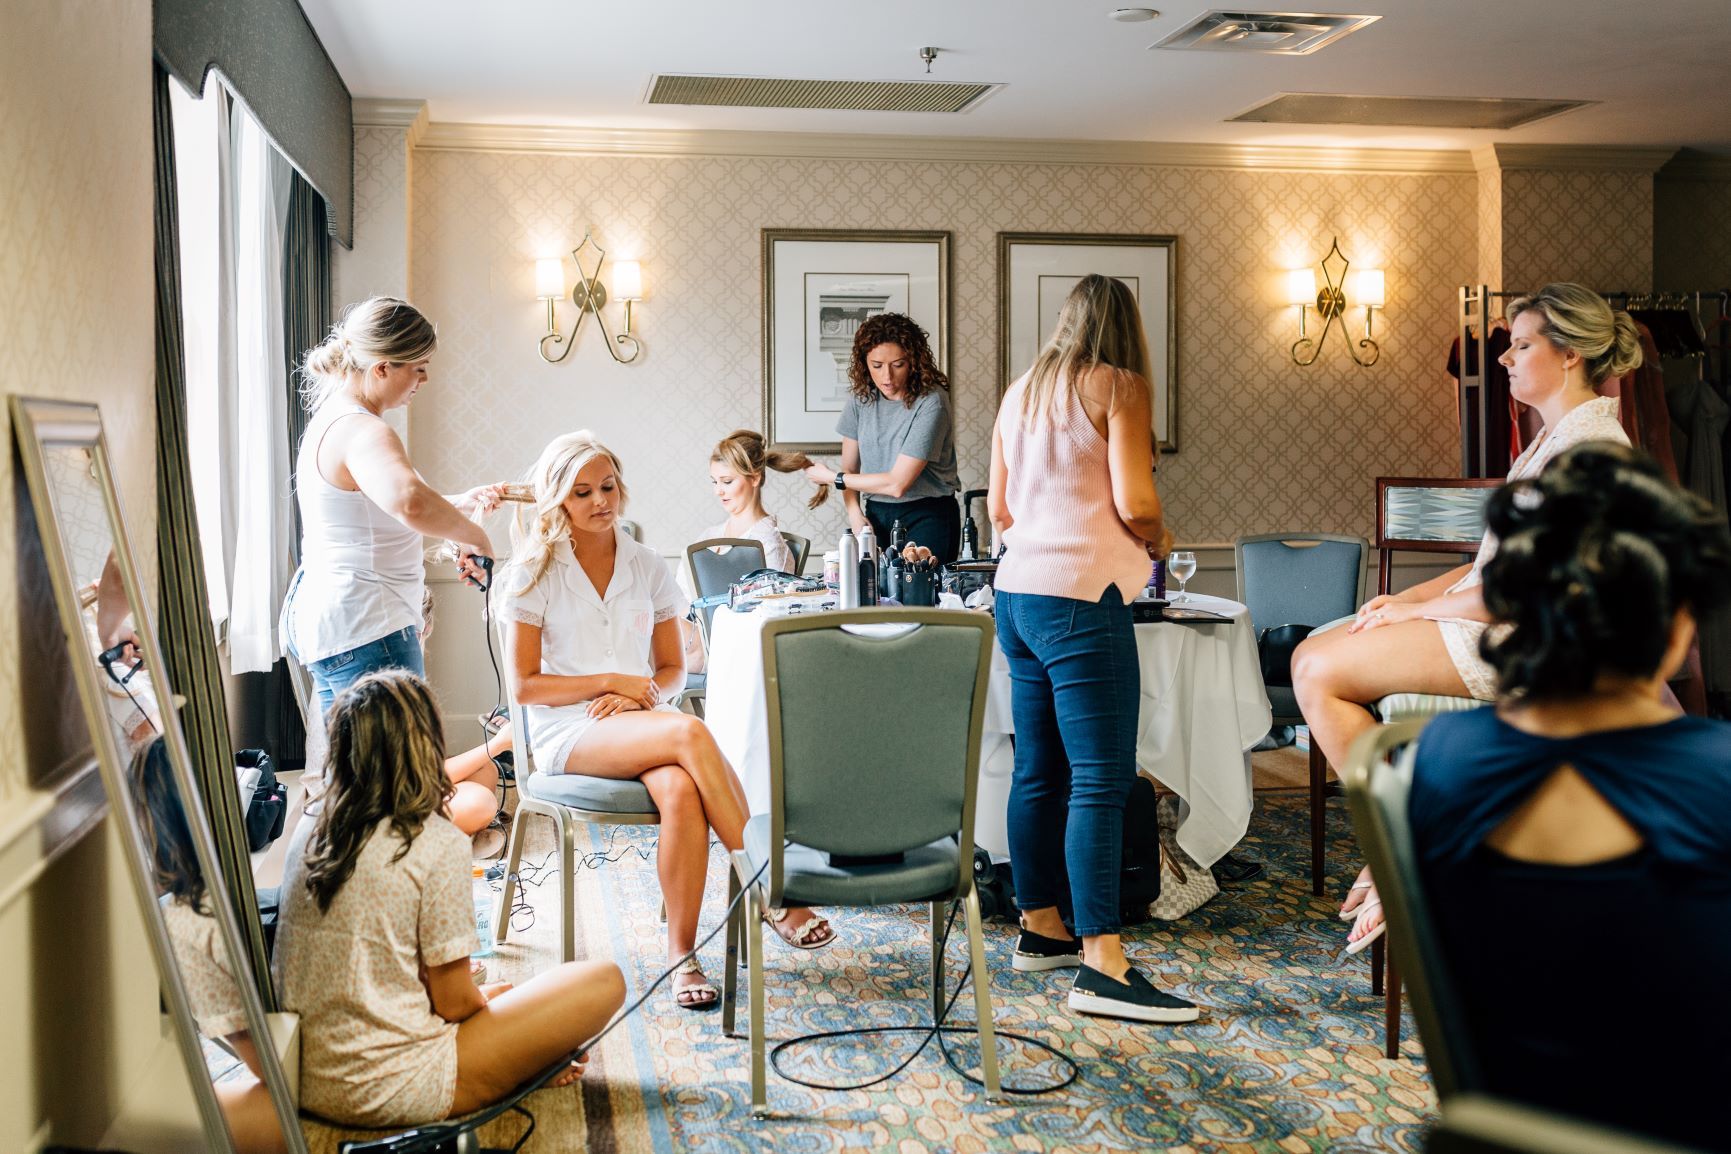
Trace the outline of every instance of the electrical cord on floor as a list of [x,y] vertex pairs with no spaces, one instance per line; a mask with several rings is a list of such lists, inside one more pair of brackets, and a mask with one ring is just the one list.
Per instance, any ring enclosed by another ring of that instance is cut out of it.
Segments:
[[[950,994],[938,1019],[929,1025],[868,1027],[810,1033],[785,1040],[775,1045],[769,1053],[770,1064],[783,1079],[807,1088],[829,1091],[850,1091],[866,1089],[889,1080],[902,1072],[936,1039],[944,1061],[965,1080],[975,1085],[984,1086],[984,1081],[964,1068],[943,1043],[945,1034],[978,1036],[977,1024],[945,1026],[951,1010],[970,979],[972,962],[970,958],[954,992]],[[781,1055],[792,1047],[820,1040],[902,1033],[925,1035],[918,1046],[900,1063],[884,1074],[861,1083],[835,1084],[815,1082],[788,1073],[781,1064]],[[1078,1079],[1081,1069],[1074,1059],[1046,1042],[1020,1033],[994,1030],[995,1039],[1016,1041],[1046,1051],[1068,1068],[1068,1075],[1054,1084],[1034,1087],[1014,1087],[1000,1082],[1001,1093],[1013,1095],[1038,1095],[1064,1090]],[[956,898],[951,903],[943,937],[944,944],[949,942],[961,900]]]

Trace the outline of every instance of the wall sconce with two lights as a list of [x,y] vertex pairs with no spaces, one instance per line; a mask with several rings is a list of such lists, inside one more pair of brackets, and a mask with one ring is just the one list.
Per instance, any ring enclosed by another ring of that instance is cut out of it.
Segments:
[[[1291,352],[1295,365],[1310,366],[1321,353],[1321,344],[1337,318],[1341,319],[1342,338],[1347,342],[1349,354],[1355,362],[1364,367],[1372,366],[1380,356],[1380,346],[1372,339],[1374,310],[1385,307],[1386,291],[1384,271],[1379,269],[1361,269],[1353,278],[1353,293],[1350,302],[1345,291],[1350,263],[1341,253],[1336,239],[1328,255],[1319,263],[1325,278],[1325,287],[1318,291],[1314,266],[1294,269],[1287,273],[1287,303],[1300,309],[1300,339],[1293,344]],[[1346,330],[1345,309],[1361,307],[1365,310],[1364,337],[1354,344]],[[1314,339],[1307,337],[1307,313],[1313,305],[1324,320],[1322,332]],[[1338,273],[1331,267],[1331,262],[1338,262]]]
[[[644,299],[641,265],[638,261],[618,261],[613,265],[611,298],[624,303],[624,330],[616,335],[610,333],[602,311],[610,295],[599,279],[607,254],[586,231],[583,241],[571,254],[578,271],[577,282],[567,292],[562,258],[554,257],[535,261],[536,297],[547,304],[547,332],[539,341],[539,354],[548,364],[562,362],[569,354],[586,317],[593,312],[606,340],[607,350],[616,362],[626,364],[636,360],[642,349],[641,343],[633,334],[632,305]],[[559,331],[556,313],[557,301],[568,296],[579,311],[569,338]],[[592,246],[596,254],[594,271],[585,273],[582,252]],[[549,355],[549,346],[563,349],[556,355]]]

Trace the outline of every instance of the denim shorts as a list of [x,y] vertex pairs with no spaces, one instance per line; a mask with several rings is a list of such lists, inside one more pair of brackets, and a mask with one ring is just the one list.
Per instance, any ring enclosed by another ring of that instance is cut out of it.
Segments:
[[419,629],[411,626],[357,647],[307,664],[307,669],[313,679],[323,714],[328,715],[336,695],[346,689],[367,674],[387,669],[404,669],[424,678],[425,670]]

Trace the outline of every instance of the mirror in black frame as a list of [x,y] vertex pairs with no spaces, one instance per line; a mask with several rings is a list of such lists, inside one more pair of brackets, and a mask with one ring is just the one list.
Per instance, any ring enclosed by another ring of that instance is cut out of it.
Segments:
[[[135,1151],[202,1149],[243,1153],[305,1150],[282,1054],[295,1054],[293,1019],[266,1014],[194,775],[122,516],[96,405],[12,397],[11,416],[44,556],[83,711],[161,979],[162,995],[187,1077],[154,1067],[130,1096],[109,1138],[116,1146]],[[175,1111],[176,1081],[190,1082],[195,1109]]]

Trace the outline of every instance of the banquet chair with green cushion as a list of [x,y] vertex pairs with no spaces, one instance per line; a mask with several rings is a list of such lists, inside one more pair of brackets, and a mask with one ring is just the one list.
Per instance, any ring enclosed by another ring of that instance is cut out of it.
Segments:
[[[1234,542],[1238,599],[1246,605],[1260,646],[1267,631],[1290,625],[1314,627],[1352,615],[1364,599],[1370,545],[1364,538],[1337,534],[1293,532],[1239,536]],[[1325,859],[1326,763],[1313,741],[1310,753],[1311,876],[1313,894],[1323,893]],[[1283,680],[1265,681],[1274,727],[1305,724],[1288,672]]]
[[[599,825],[632,825],[659,824],[660,814],[646,787],[639,781],[539,770],[534,758],[525,708],[516,698],[507,677],[505,687],[512,729],[512,751],[519,800],[511,826],[505,870],[494,915],[495,942],[506,942],[529,814],[550,818],[555,824],[561,908],[560,912],[562,961],[575,961],[574,894],[575,843],[577,822]],[[509,652],[509,624],[500,618],[497,623],[503,649]]]
[[1391,1058],[1398,1056],[1402,975],[1407,983],[1431,1078],[1440,1099],[1479,1085],[1463,1012],[1449,982],[1424,893],[1408,817],[1408,802],[1418,738],[1426,719],[1376,727],[1355,740],[1341,773],[1358,840],[1370,865],[1386,919],[1387,973],[1385,1004],[1385,1053]]
[[[995,1101],[1000,1090],[979,900],[973,882],[973,839],[978,765],[993,639],[991,618],[962,610],[877,608],[772,619],[762,632],[770,765],[770,810],[747,821],[741,850],[733,854],[730,899],[746,891],[728,927],[723,999],[723,1031],[734,1035],[739,939],[744,938],[748,960],[751,1107],[756,1118],[767,1113],[765,1073],[763,910],[791,906],[929,905],[931,924],[931,993],[934,1022],[944,1011],[943,962],[948,902],[963,905],[986,1092]],[[918,741],[883,743],[882,718]]]
[[810,552],[811,542],[809,538],[783,530],[779,532],[793,555],[793,566],[792,573],[797,576],[803,575],[806,563]]
[[[766,567],[765,551],[759,541],[740,538],[710,538],[691,544],[687,549],[688,571],[696,598],[703,598],[727,592],[731,585],[746,574]],[[690,702],[697,716],[702,717],[707,687],[707,673],[688,676],[684,700]],[[716,606],[706,605],[698,609],[696,619],[706,654],[709,648],[709,632]],[[728,547],[725,553],[714,551],[721,547]]]

